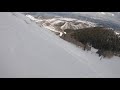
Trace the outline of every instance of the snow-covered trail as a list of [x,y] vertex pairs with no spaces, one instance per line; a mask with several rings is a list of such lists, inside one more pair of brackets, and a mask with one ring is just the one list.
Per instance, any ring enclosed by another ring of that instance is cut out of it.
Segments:
[[61,39],[53,33],[46,29],[41,28],[27,18],[23,15],[17,12],[13,13],[5,12],[1,12],[0,15],[0,43],[0,77],[50,77],[48,78],[55,77],[71,77],[75,78],[78,77],[120,77],[120,72],[119,70],[120,66],[120,62],[119,58],[115,57],[111,60],[104,59],[100,61],[96,54],[92,54],[89,52],[84,52],[80,49],[69,43]]

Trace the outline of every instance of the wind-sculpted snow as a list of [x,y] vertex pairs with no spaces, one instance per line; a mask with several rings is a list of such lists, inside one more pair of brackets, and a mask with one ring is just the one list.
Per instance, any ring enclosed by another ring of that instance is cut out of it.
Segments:
[[0,15],[0,77],[10,77],[8,78],[15,77],[44,77],[48,78],[51,77],[74,77],[72,78],[79,77],[120,77],[120,69],[119,71],[120,65],[120,60],[118,57],[114,57],[111,59],[107,59],[99,60],[99,58],[93,51],[92,55],[91,52],[84,52],[80,49],[69,43],[61,39],[57,36],[48,30],[40,27],[35,23],[20,13],[16,12],[13,13],[9,12],[1,12]]

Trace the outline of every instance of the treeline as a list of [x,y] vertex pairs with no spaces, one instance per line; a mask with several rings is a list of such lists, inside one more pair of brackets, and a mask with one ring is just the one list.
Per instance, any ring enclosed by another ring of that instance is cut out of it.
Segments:
[[108,56],[117,55],[115,56],[120,56],[120,38],[116,35],[112,29],[109,29],[101,27],[95,27],[93,28],[87,28],[75,30],[66,29],[65,32],[68,34],[63,35],[63,37],[61,38],[65,39],[69,38],[69,42],[71,38],[72,42],[74,38],[77,44],[77,42],[82,42],[80,43],[84,44],[84,51],[86,46],[87,45],[91,46],[93,47],[99,50],[98,51],[97,54],[98,52],[99,56],[103,55],[104,57]]

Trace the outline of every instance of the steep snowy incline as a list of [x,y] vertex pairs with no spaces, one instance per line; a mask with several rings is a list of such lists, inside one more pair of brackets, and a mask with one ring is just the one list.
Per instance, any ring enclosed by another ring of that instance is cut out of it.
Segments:
[[110,59],[104,59],[100,61],[98,56],[89,52],[83,52],[81,49],[77,48],[73,45],[61,39],[51,32],[49,30],[41,28],[38,26],[33,22],[20,13],[16,12],[12,13],[8,12],[1,12],[0,15],[0,77],[47,77],[45,78],[50,77],[48,78],[55,77],[120,77],[120,69],[119,71],[120,66],[120,62],[119,58],[115,57],[109,60]]
[[5,13],[0,13],[0,43],[1,41],[0,48],[0,77],[96,77],[97,75],[88,65],[81,62],[81,63],[72,64],[77,60],[77,59],[71,55],[63,49],[56,44],[55,44],[54,40],[55,41],[53,37],[49,37],[44,29],[43,29],[39,27],[33,22],[32,23],[29,19],[23,18],[25,17],[21,14],[19,13],[15,13],[3,12]]

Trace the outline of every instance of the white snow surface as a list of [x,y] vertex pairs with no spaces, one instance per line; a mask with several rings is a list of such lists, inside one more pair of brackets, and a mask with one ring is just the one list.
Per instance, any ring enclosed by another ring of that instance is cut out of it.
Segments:
[[120,33],[119,33],[115,31],[116,36],[117,35],[120,35]]
[[111,59],[105,59],[99,60],[99,58],[97,54],[89,52],[86,51],[86,52],[67,42],[61,39],[49,30],[41,28],[37,24],[33,22],[28,18],[18,12],[0,12],[0,78],[29,78],[29,77],[34,78],[38,77],[43,78],[57,78],[55,77],[62,78],[71,78],[69,77],[76,78],[84,78],[82,77],[88,78],[92,77],[94,78],[98,77],[102,78],[104,77],[108,78],[111,77],[115,78],[120,77],[120,58],[118,57],[114,57]]
[[27,15],[25,16],[36,22],[38,22],[43,21],[35,18],[31,15]]

